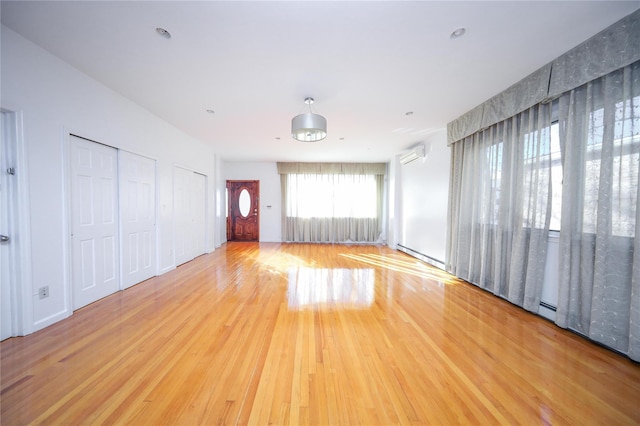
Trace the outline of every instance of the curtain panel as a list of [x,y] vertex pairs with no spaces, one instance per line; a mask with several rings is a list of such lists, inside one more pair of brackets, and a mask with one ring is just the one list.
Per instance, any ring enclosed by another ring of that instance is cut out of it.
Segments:
[[551,209],[550,105],[542,104],[475,134],[452,146],[452,158],[449,213],[451,224],[449,228],[446,269],[453,274],[507,299],[517,305],[534,312],[538,311],[540,301]]
[[326,243],[347,242],[377,242],[381,239],[384,195],[384,181],[387,163],[278,163],[278,171],[281,176],[282,208],[282,240],[289,242],[322,242]]
[[573,329],[597,341],[627,354],[636,361],[640,361],[640,250],[635,250],[636,243],[640,242],[639,178],[640,148],[640,61],[566,93],[559,100],[560,134],[563,168],[562,220],[560,242],[560,283],[556,322],[561,327]]

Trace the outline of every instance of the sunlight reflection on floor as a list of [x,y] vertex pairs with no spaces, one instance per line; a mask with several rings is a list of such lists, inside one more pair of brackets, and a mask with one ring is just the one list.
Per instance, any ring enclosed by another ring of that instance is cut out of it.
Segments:
[[375,254],[341,254],[339,255],[352,260],[364,263],[396,272],[406,273],[423,278],[431,279],[441,284],[454,285],[459,284],[459,280],[448,273],[417,260],[410,260],[404,256],[399,256],[395,257],[389,256],[383,256]]
[[292,268],[303,267],[310,268],[317,267],[316,261],[312,260],[307,260],[291,254],[282,252],[264,254],[260,253],[257,258],[257,261],[262,267],[267,269],[270,273],[282,275],[288,274],[288,271]]
[[338,306],[343,309],[363,309],[373,305],[374,299],[375,269],[316,268],[300,267],[289,269],[288,278],[288,305],[290,309],[301,310],[299,309],[330,307]]
[[[290,310],[303,310],[307,309],[318,310],[330,308],[351,309],[368,309],[375,301],[376,279],[381,286],[380,280],[386,281],[384,273],[405,274],[435,282],[440,286],[460,284],[456,278],[444,271],[402,254],[382,254],[366,252],[358,253],[342,253],[338,255],[343,261],[337,262],[343,267],[333,268],[324,267],[322,257],[317,259],[297,256],[293,254],[280,251],[278,252],[258,252],[257,260],[262,267],[271,274],[277,275],[287,280],[287,303]],[[391,298],[393,292],[391,286],[387,292]],[[407,287],[409,291],[421,287]]]

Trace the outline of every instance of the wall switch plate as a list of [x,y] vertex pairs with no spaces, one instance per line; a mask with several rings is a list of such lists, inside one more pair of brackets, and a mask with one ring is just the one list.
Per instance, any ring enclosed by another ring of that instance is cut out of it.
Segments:
[[49,297],[49,286],[45,286],[40,288],[39,287],[39,292],[38,292],[40,300],[41,299],[43,299]]

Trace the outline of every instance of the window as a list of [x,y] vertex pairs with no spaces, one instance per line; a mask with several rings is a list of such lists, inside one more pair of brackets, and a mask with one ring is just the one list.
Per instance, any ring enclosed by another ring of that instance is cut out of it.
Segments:
[[481,200],[481,211],[485,212],[488,223],[495,225],[499,223],[500,209],[496,206],[500,206],[501,196],[503,165],[503,159],[504,143],[501,141],[489,146],[486,151],[486,171],[485,182],[491,186],[487,189],[488,193]]
[[[584,199],[585,211],[594,213],[585,215],[583,226],[583,233],[595,233],[597,224],[597,214],[600,190],[596,190],[604,185],[611,186],[611,201],[612,206],[611,231],[612,235],[624,237],[633,237],[635,233],[635,212],[637,201],[637,195],[636,188],[631,185],[638,182],[638,164],[640,160],[640,133],[636,130],[640,128],[640,96],[624,101],[617,102],[614,109],[608,113],[613,115],[613,120],[607,120],[604,108],[597,109],[589,114],[589,125],[585,162],[585,188]],[[613,163],[607,165],[611,170],[611,183],[600,182],[602,162],[603,158],[610,158]],[[608,139],[606,132],[613,132],[613,144],[603,145],[603,141]],[[613,121],[613,126],[606,127],[604,123]]]
[[[530,181],[536,176],[532,174],[532,170],[538,170],[537,178],[540,178],[542,171],[539,166],[544,163],[550,162],[551,184],[551,214],[549,231],[559,231],[561,224],[562,181],[563,177],[561,154],[559,139],[559,126],[557,120],[548,126],[543,128],[539,131],[526,134],[524,138],[525,178],[526,187],[534,183]],[[528,227],[540,227],[540,221],[544,220],[544,213],[545,205],[541,204],[543,200],[537,199],[538,205],[536,210],[538,213],[538,224],[534,223],[524,223],[523,226]],[[529,199],[531,194],[525,194],[525,207]]]
[[[622,184],[638,180],[638,169],[633,165],[640,161],[640,135],[629,134],[629,129],[639,127],[638,118],[620,118],[625,116],[623,110],[640,103],[640,99],[636,98],[632,101],[620,102],[616,105],[616,120],[614,128],[615,136],[613,147],[614,151],[613,180]],[[549,157],[551,163],[552,197],[550,231],[561,231],[561,214],[563,175],[558,121],[554,121],[549,128],[549,143],[540,144],[541,155]],[[604,109],[599,109],[589,115],[589,125],[586,156],[585,160],[586,180],[585,188],[599,188],[601,154],[604,135]],[[625,192],[624,187],[616,193],[613,202],[618,204],[621,208],[615,210],[616,214],[612,221],[614,235],[623,236],[632,236],[634,231],[635,219],[633,212],[635,204],[635,194],[629,187]],[[587,211],[597,211],[598,192],[585,190],[585,206]],[[530,163],[536,154],[528,143],[529,138],[525,137],[525,162]],[[589,233],[595,233],[596,220],[585,220],[583,231]],[[494,152],[497,146],[492,146]]]
[[551,207],[551,104],[538,105],[453,144],[450,213],[451,226],[447,269],[456,275],[533,312],[538,310],[546,256],[546,249]]
[[286,212],[287,217],[312,218],[377,218],[378,193],[375,175],[343,175],[321,174],[317,175],[305,174],[288,174],[287,178],[290,198],[287,203]]
[[550,149],[551,169],[552,191],[551,216],[549,229],[552,231],[559,231],[561,228],[561,214],[562,192],[562,185],[563,175],[559,137],[559,125],[557,121],[551,125],[550,132]]

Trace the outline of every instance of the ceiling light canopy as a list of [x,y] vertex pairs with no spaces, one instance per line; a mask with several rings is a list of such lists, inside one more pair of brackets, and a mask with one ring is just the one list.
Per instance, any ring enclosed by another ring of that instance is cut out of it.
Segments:
[[324,139],[327,135],[327,123],[325,118],[320,115],[312,113],[311,109],[311,105],[314,101],[312,97],[307,97],[304,102],[309,106],[309,113],[305,113],[295,116],[292,120],[292,128],[291,133],[293,138],[302,142],[316,142]]

